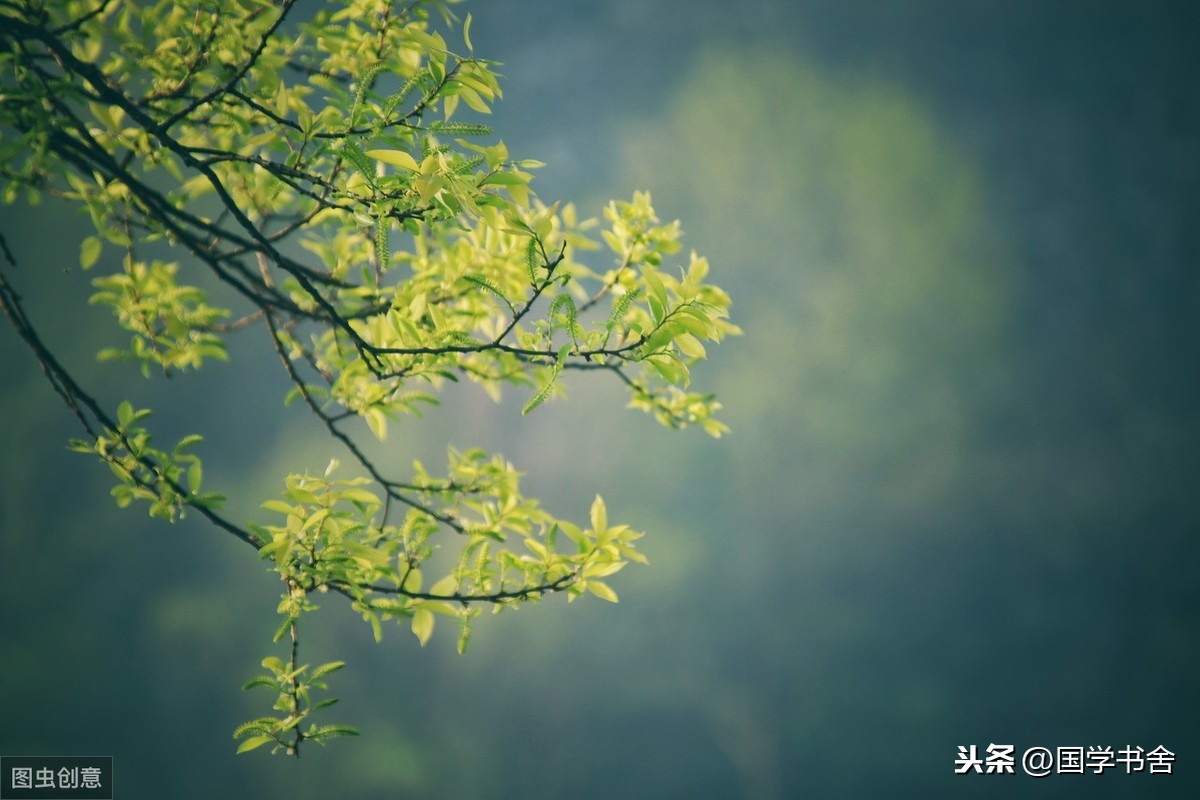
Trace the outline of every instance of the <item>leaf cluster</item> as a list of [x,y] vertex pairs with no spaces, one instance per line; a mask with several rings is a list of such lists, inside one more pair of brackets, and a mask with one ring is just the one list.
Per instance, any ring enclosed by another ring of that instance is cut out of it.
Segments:
[[185,436],[169,452],[152,447],[150,433],[139,423],[152,414],[149,409],[135,410],[128,401],[122,401],[117,410],[117,424],[94,440],[72,439],[70,445],[73,451],[97,456],[106,463],[119,481],[111,492],[118,506],[124,508],[136,500],[148,501],[150,516],[172,522],[185,515],[188,507],[219,509],[225,498],[220,494],[202,492],[203,471],[201,459],[188,449],[204,440],[197,434]]
[[[573,204],[544,204],[531,188],[537,160],[514,158],[481,120],[503,95],[494,63],[473,54],[469,13],[461,24],[447,1],[344,0],[302,22],[292,19],[295,1],[238,0],[217,8],[206,0],[141,2],[13,0],[0,4],[0,196],[9,203],[50,194],[78,204],[96,229],[79,247],[82,267],[98,271],[92,303],[108,307],[131,338],[129,348],[101,350],[100,359],[134,361],[148,378],[228,358],[231,338],[259,331],[280,358],[287,402],[300,402],[356,466],[354,478],[292,473],[279,497],[262,505],[271,518],[242,526],[220,515],[218,495],[200,493],[202,469],[190,436],[169,452],[152,448],[142,412],[123,402],[113,420],[45,347],[1,273],[0,303],[90,437],[72,445],[105,461],[117,476],[116,502],[148,501],[152,515],[172,520],[191,508],[255,548],[284,584],[276,641],[291,635],[292,657],[263,661],[270,673],[253,684],[277,690],[280,716],[256,720],[238,729],[242,751],[268,744],[294,754],[304,738],[321,741],[350,729],[299,726],[315,710],[308,693],[327,672],[296,665],[297,628],[319,592],[341,593],[377,633],[388,619],[407,624],[423,645],[441,616],[457,623],[461,650],[481,604],[503,610],[556,593],[618,599],[606,580],[630,561],[643,561],[630,527],[608,524],[604,502],[597,496],[586,528],[557,517],[520,491],[518,471],[498,454],[450,450],[445,476],[433,478],[419,462],[405,479],[383,473],[357,442],[364,432],[382,441],[391,426],[431,405],[451,383],[472,382],[497,399],[506,386],[527,393],[524,414],[555,397],[567,372],[600,373],[626,385],[631,403],[670,427],[699,426],[715,437],[725,432],[714,397],[689,390],[692,368],[707,357],[707,346],[739,331],[728,319],[729,296],[708,281],[708,263],[693,252],[681,261],[680,224],[660,222],[646,192],[608,205],[600,219],[581,219]],[[217,306],[200,286],[222,284],[233,301]],[[168,262],[154,257],[163,247],[188,257]],[[435,569],[435,550],[449,559]]]
[[254,677],[243,686],[244,690],[262,688],[274,692],[276,699],[272,709],[280,715],[261,717],[239,725],[233,733],[233,738],[242,740],[236,751],[240,754],[270,744],[274,753],[282,752],[297,756],[299,743],[306,740],[322,744],[333,738],[360,735],[354,727],[336,724],[318,725],[311,721],[306,729],[302,725],[315,712],[335,704],[338,698],[329,697],[313,703],[312,696],[314,689],[328,689],[324,677],[343,668],[346,664],[340,661],[325,663],[310,671],[309,665],[296,666],[277,657],[271,656],[262,660],[262,665],[268,672]]

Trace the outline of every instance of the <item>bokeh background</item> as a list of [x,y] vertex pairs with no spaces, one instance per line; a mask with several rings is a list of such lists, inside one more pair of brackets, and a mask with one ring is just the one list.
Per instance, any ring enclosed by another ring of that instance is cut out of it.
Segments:
[[[605,494],[612,517],[646,530],[650,567],[631,567],[614,580],[621,604],[551,602],[480,622],[464,658],[444,629],[423,651],[404,629],[387,630],[381,646],[339,598],[328,600],[304,639],[304,661],[346,657],[334,715],[364,732],[293,760],[233,754],[232,727],[260,712],[260,698],[237,691],[269,649],[277,585],[243,545],[191,518],[170,527],[112,505],[108,470],[64,450],[74,424],[11,329],[0,333],[0,754],[113,754],[120,798],[285,797],[446,798],[1199,797],[1197,542],[1200,525],[1200,294],[1198,12],[1189,2],[762,0],[520,0],[471,4],[476,52],[504,61],[506,97],[490,121],[515,155],[548,161],[535,185],[544,200],[574,199],[585,213],[648,188],[662,217],[683,219],[687,245],[708,256],[746,334],[714,350],[695,382],[720,394],[733,434],[715,442],[698,431],[668,432],[624,405],[620,387],[572,376],[568,396],[521,419],[517,395],[496,406],[471,386],[453,389],[442,408],[393,432],[384,458],[438,464],[447,443],[500,449],[526,472],[525,487],[558,514],[582,518],[595,491]],[[24,293],[33,319],[97,396],[154,406],[162,434],[204,431],[207,479],[246,520],[295,468],[321,469],[336,450],[298,408],[282,408],[283,382],[260,335],[230,342],[235,360],[165,382],[97,366],[91,353],[117,336],[106,318],[79,312],[91,279],[76,268],[83,218],[51,204],[6,210],[0,225],[22,263],[9,276]],[[1178,755],[1173,775],[954,776],[958,746],[1164,746]]]

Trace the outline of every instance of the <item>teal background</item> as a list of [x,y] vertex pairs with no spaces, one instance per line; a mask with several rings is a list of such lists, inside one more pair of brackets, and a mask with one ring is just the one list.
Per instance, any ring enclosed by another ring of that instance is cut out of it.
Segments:
[[[64,450],[77,427],[11,329],[0,333],[0,754],[114,756],[118,797],[707,798],[876,797],[1196,797],[1197,560],[1200,294],[1195,196],[1200,175],[1197,12],[1186,2],[746,2],[519,2],[471,4],[475,52],[504,61],[506,98],[489,121],[514,155],[548,161],[534,185],[545,200],[573,200],[590,216],[608,199],[650,189],[661,217],[683,219],[686,246],[708,256],[746,334],[712,350],[694,382],[720,394],[733,434],[715,442],[698,431],[669,432],[624,405],[619,386],[571,375],[568,396],[521,418],[519,391],[497,406],[471,386],[454,387],[439,410],[396,428],[379,457],[399,471],[414,457],[441,464],[446,443],[500,449],[526,473],[524,487],[558,514],[583,520],[597,490],[615,519],[645,530],[650,567],[631,566],[614,580],[621,604],[550,602],[479,622],[466,657],[443,628],[423,651],[403,628],[386,630],[382,645],[340,599],[329,598],[302,641],[306,662],[345,658],[334,715],[365,734],[289,759],[233,755],[232,727],[262,711],[260,699],[237,691],[268,652],[278,588],[244,545],[192,517],[171,527],[112,505],[108,470]],[[322,468],[337,451],[299,407],[282,408],[285,379],[260,332],[231,339],[232,362],[166,381],[95,364],[93,351],[121,340],[104,313],[82,309],[91,279],[76,266],[86,218],[48,203],[5,209],[0,225],[22,266],[7,270],[42,332],[91,391],[113,408],[122,398],[155,408],[160,441],[200,430],[208,482],[230,496],[231,517],[253,520],[289,470]],[[958,746],[1164,746],[1177,754],[1174,775],[954,776]]]

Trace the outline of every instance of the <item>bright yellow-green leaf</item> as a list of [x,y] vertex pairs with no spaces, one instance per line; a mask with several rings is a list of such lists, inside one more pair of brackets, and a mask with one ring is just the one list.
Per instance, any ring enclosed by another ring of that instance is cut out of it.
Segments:
[[95,264],[99,257],[102,247],[101,239],[97,236],[90,236],[85,238],[81,244],[80,253],[80,262],[83,269],[88,269]]
[[487,114],[491,114],[491,110],[476,90],[464,87],[459,94],[467,105],[474,110],[480,113]]
[[677,337],[675,341],[681,351],[688,357],[702,359],[706,357],[706,351],[703,345],[691,333],[683,333]]
[[445,73],[444,56],[438,53],[431,53],[428,64],[430,75],[436,84],[441,84],[445,77]]
[[642,276],[650,290],[649,298],[656,301],[661,308],[665,310],[668,306],[668,297],[666,289],[660,276],[653,269],[648,269],[643,272]]
[[590,510],[590,519],[593,531],[597,534],[602,533],[607,527],[607,517],[605,504],[601,496],[597,494]]
[[619,602],[617,594],[608,585],[598,581],[588,581],[586,585],[588,591],[601,598],[609,602],[615,603]]
[[387,429],[387,421],[383,412],[379,409],[375,408],[370,408],[363,415],[366,422],[371,431],[378,440],[382,441],[386,439]]
[[341,491],[341,495],[342,499],[365,504],[379,504],[380,501],[378,496],[366,489],[352,488]]
[[416,161],[409,153],[399,150],[372,149],[364,153],[369,157],[387,164],[400,167],[415,172],[419,171],[420,166]]
[[681,326],[671,320],[661,325],[648,336],[645,345],[646,352],[654,352],[661,349],[682,332]]
[[420,175],[414,182],[414,186],[417,190],[423,203],[429,203],[432,199],[441,189],[444,183],[441,178],[434,175]]
[[457,578],[452,574],[446,576],[439,580],[430,588],[429,593],[434,595],[443,596],[450,596],[456,591],[458,584]]
[[266,735],[258,735],[250,738],[244,741],[237,749],[237,754],[239,754],[253,750],[263,745],[274,741],[273,737]]
[[556,523],[559,530],[563,532],[569,538],[578,545],[582,545],[585,539],[583,533],[578,526],[564,520],[561,520]]
[[187,472],[188,487],[191,494],[197,494],[201,488],[202,480],[202,463],[198,460],[192,463]]
[[399,558],[403,580],[403,590],[410,592],[417,592],[421,591],[423,584],[423,575],[420,569],[414,567],[410,567],[402,554]]
[[512,172],[496,172],[489,175],[482,181],[482,185],[524,186],[528,181],[528,177]]
[[424,646],[432,634],[435,622],[432,612],[424,608],[420,608],[413,615],[411,626],[413,634],[417,637],[421,646]]
[[605,229],[601,231],[601,236],[611,249],[616,253],[620,254],[624,251],[624,246],[621,240],[613,231]]
[[532,538],[525,538],[525,546],[538,557],[544,559],[548,558],[548,551],[544,545]]
[[619,571],[625,565],[625,561],[614,561],[607,563],[596,564],[586,567],[582,575],[586,578],[598,578],[607,577]]
[[316,504],[320,503],[320,499],[312,492],[298,487],[291,487],[286,491],[286,496],[297,502],[311,504]]

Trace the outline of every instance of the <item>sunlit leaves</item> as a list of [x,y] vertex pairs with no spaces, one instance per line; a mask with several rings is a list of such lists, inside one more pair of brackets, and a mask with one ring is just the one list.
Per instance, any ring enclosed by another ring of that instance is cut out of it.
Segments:
[[199,368],[208,358],[227,359],[224,343],[212,330],[212,325],[227,315],[228,311],[207,305],[204,292],[197,288],[177,285],[175,277],[178,265],[154,261],[149,263],[128,262],[125,272],[95,279],[93,283],[99,291],[92,295],[90,303],[111,306],[122,327],[134,334],[129,349],[106,349],[99,353],[101,360],[126,359],[140,361],[144,373],[148,375],[150,365],[158,364],[164,372],[174,369]]
[[311,670],[308,665],[296,665],[273,656],[263,659],[261,666],[269,672],[257,676],[243,685],[243,690],[262,688],[275,693],[274,709],[279,715],[258,718],[239,725],[233,733],[233,738],[242,740],[235,752],[242,753],[270,744],[273,752],[294,753],[297,742],[293,731],[303,730],[303,738],[321,743],[335,737],[360,735],[356,729],[345,725],[318,725],[310,722],[306,729],[302,724],[315,712],[336,702],[335,697],[313,702],[313,691],[326,689],[325,676],[343,668],[344,662],[330,662]]
[[411,625],[412,632],[423,647],[433,633],[434,625],[434,617],[432,612],[427,608],[418,608],[413,613]]
[[[623,525],[609,527],[606,506],[598,496],[592,506],[588,531],[548,514],[536,500],[521,494],[519,474],[509,462],[476,449],[461,452],[450,449],[447,477],[433,478],[419,461],[414,464],[412,481],[405,485],[414,498],[402,524],[380,523],[381,499],[363,478],[337,480],[330,475],[289,475],[282,499],[264,502],[264,510],[283,517],[282,523],[258,527],[262,540],[261,557],[272,560],[287,585],[278,609],[282,617],[281,633],[314,607],[310,594],[331,588],[347,591],[355,600],[355,607],[380,638],[382,620],[406,621],[422,645],[433,633],[436,615],[450,616],[465,629],[472,615],[467,604],[484,601],[503,607],[522,601],[536,601],[548,592],[566,590],[577,597],[584,589],[613,602],[616,594],[597,580],[616,573],[628,560],[645,561],[633,543],[641,536]],[[445,565],[446,572],[432,582],[423,575],[434,554],[433,539],[442,525],[450,525],[458,536],[440,546],[457,548],[457,556]],[[460,633],[463,647],[469,634]]]
[[421,170],[421,166],[409,153],[398,150],[389,150],[375,149],[366,151],[366,155],[384,163],[402,168],[413,172],[417,172]]
[[[299,626],[323,592],[341,593],[380,639],[386,624],[403,624],[424,647],[443,621],[456,624],[461,653],[481,605],[502,611],[558,594],[618,601],[610,581],[628,562],[644,563],[633,529],[610,523],[604,502],[597,496],[584,529],[522,494],[518,471],[504,458],[478,450],[450,451],[444,475],[433,476],[418,462],[407,481],[391,475],[356,443],[368,433],[380,441],[456,382],[474,382],[495,399],[509,386],[528,394],[523,415],[561,394],[563,373],[574,370],[622,382],[632,403],[670,427],[700,426],[714,436],[724,432],[713,396],[690,391],[691,369],[708,356],[710,344],[739,331],[728,321],[729,297],[708,281],[706,260],[682,256],[680,223],[659,221],[648,193],[608,204],[601,219],[581,218],[573,204],[543,203],[533,189],[537,159],[515,157],[480,119],[503,96],[494,64],[473,55],[469,13],[459,32],[446,2],[402,4],[347,0],[304,21],[284,19],[291,4],[239,0],[218,13],[196,2],[102,4],[65,0],[28,13],[19,5],[7,12],[38,35],[0,51],[0,127],[15,134],[0,141],[5,203],[49,191],[85,209],[96,231],[79,244],[80,265],[101,271],[91,302],[109,308],[131,339],[128,348],[101,350],[101,359],[129,359],[167,374],[226,358],[225,339],[258,325],[284,366],[286,402],[301,403],[354,463],[339,474],[333,461],[322,475],[293,471],[279,496],[262,503],[262,523],[242,528],[211,514],[221,498],[202,492],[206,474],[188,436],[169,451],[153,447],[142,410],[123,402],[112,421],[96,409],[101,434],[72,445],[105,461],[119,480],[112,493],[119,506],[145,500],[154,516],[172,520],[194,508],[251,544],[282,582],[274,638],[291,656],[263,660],[265,672],[247,685],[274,692],[274,713],[239,727],[239,753],[265,747],[294,754],[300,742],[352,734],[345,726],[311,724],[307,717],[332,701],[309,696],[341,662],[313,669],[295,663]],[[153,256],[167,247],[189,259],[168,263]]]
[[603,532],[607,530],[607,509],[601,496],[597,495],[592,505],[590,512],[590,519],[593,529],[598,532]]
[[119,481],[110,492],[118,506],[123,508],[136,501],[147,502],[150,516],[172,522],[186,514],[188,507],[218,509],[225,499],[221,494],[202,492],[203,475],[201,459],[189,449],[203,438],[194,434],[183,437],[169,452],[153,446],[151,436],[142,423],[152,413],[147,409],[135,409],[130,402],[124,401],[118,405],[115,425],[93,441],[74,439],[69,443],[73,451],[97,456],[106,463]]

